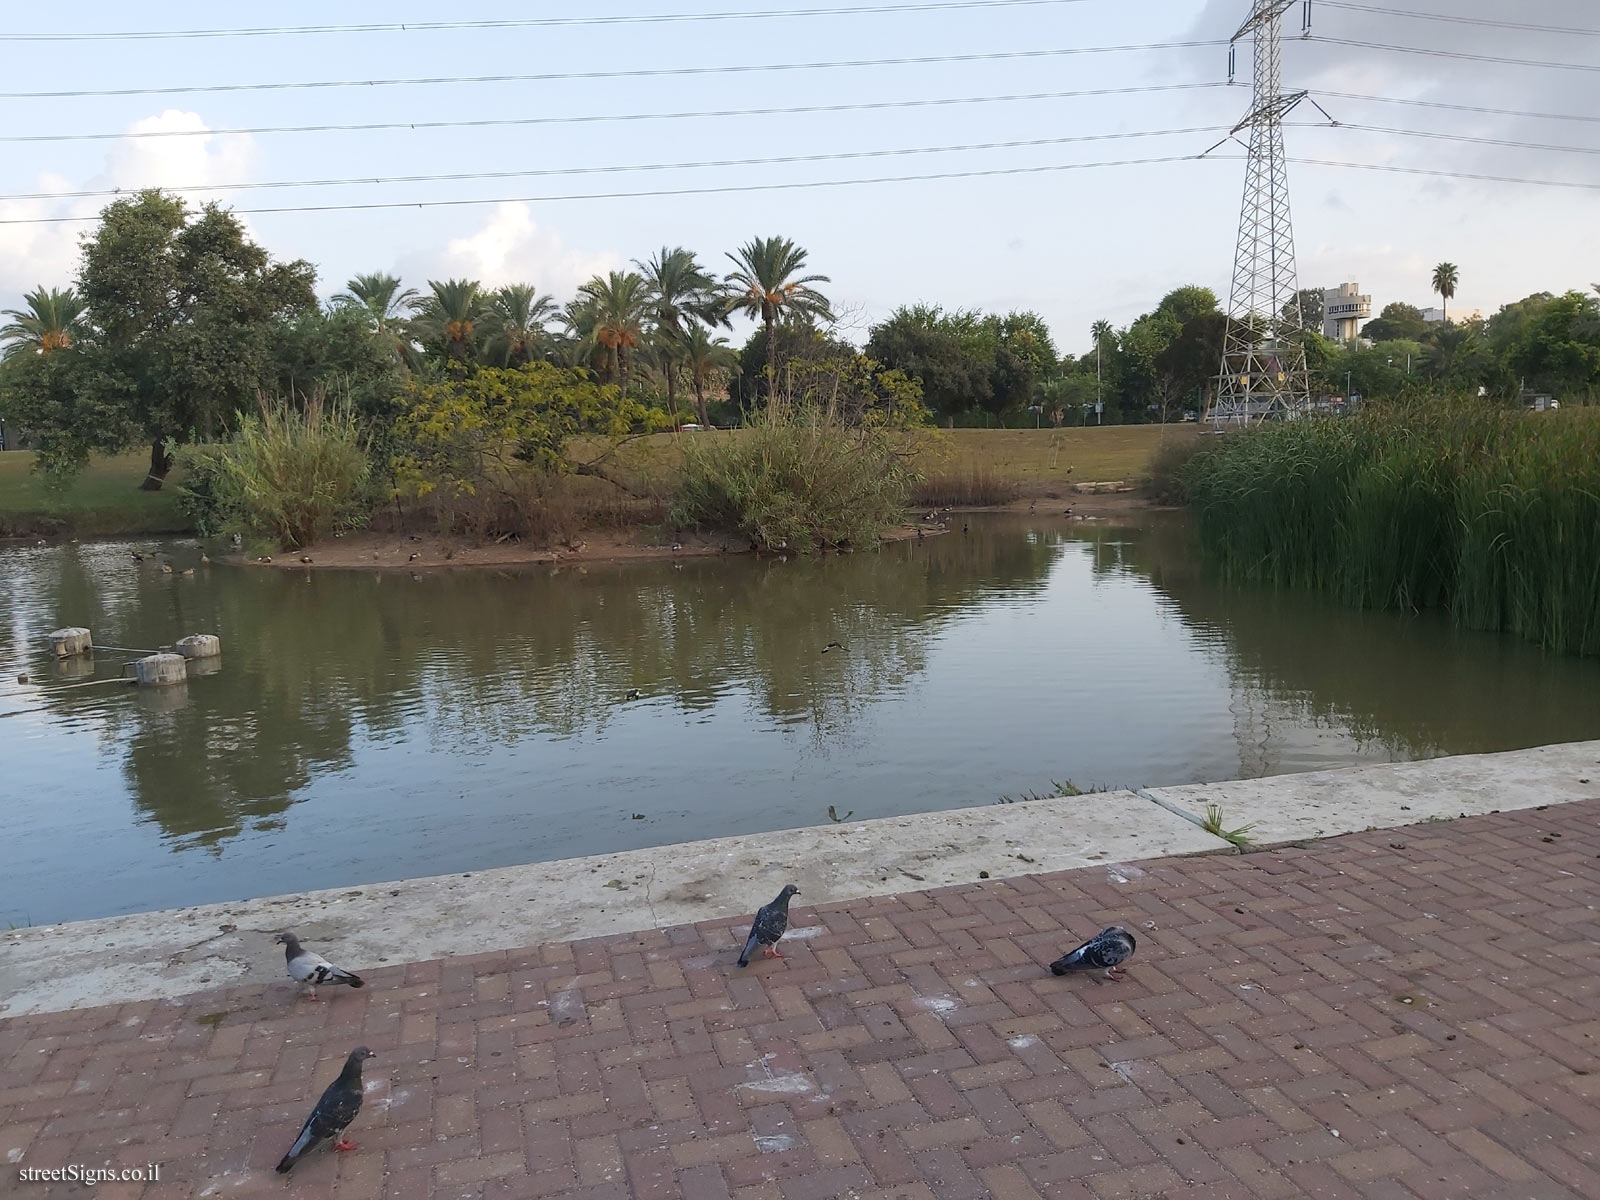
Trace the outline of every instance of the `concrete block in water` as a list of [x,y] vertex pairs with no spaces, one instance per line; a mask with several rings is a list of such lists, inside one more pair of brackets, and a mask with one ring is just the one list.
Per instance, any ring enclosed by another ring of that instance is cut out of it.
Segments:
[[92,651],[92,638],[90,630],[79,627],[67,627],[53,631],[48,635],[54,655],[58,658],[67,658],[88,653]]
[[136,677],[140,686],[168,686],[185,683],[187,679],[187,661],[182,655],[159,653],[138,660],[135,664]]
[[212,658],[220,655],[220,640],[216,635],[198,634],[185,637],[177,641],[174,646],[177,653],[186,659],[199,659]]

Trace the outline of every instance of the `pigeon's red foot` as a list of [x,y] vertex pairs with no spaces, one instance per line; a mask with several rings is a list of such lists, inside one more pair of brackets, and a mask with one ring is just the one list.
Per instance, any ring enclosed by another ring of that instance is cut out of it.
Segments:
[[766,956],[770,957],[779,958],[783,957],[779,951],[774,947],[769,946],[763,948]]
[[354,1151],[358,1148],[356,1144],[346,1139],[341,1139],[335,1145],[335,1150],[342,1152]]
[[1114,982],[1121,982],[1125,974],[1125,968],[1119,967],[1109,967],[1106,972],[1106,977]]
[[317,997],[315,991],[313,990],[302,994],[300,998],[303,1001],[316,1001]]

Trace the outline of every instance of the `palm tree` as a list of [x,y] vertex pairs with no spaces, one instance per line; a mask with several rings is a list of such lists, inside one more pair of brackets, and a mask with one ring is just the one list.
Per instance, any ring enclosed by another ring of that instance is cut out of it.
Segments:
[[406,327],[405,315],[414,308],[418,300],[418,293],[413,289],[401,289],[401,280],[382,272],[358,275],[347,281],[346,290],[332,297],[332,304],[362,310],[366,315],[370,326],[379,334],[392,342],[397,357],[409,366],[416,354]]
[[777,355],[776,326],[781,316],[833,319],[827,298],[809,285],[830,280],[822,275],[800,275],[808,257],[807,252],[786,238],[773,237],[754,240],[728,256],[738,268],[725,277],[733,290],[729,298],[729,307],[759,318],[765,326],[769,397],[775,395]]
[[488,300],[477,281],[452,279],[446,282],[429,281],[430,294],[415,302],[416,315],[413,321],[413,330],[419,341],[442,354],[449,362],[466,362],[477,356],[483,326],[490,314]]
[[643,339],[645,322],[649,304],[645,279],[637,273],[612,271],[604,278],[597,276],[579,288],[578,298],[567,307],[566,320],[584,344],[605,350],[608,360],[608,371],[626,396],[631,352]]
[[47,290],[42,286],[24,296],[26,308],[22,310],[5,310],[1,315],[14,319],[0,329],[0,341],[5,341],[4,358],[33,353],[44,355],[71,345],[83,333],[86,304],[71,288]]
[[1448,300],[1455,296],[1459,277],[1457,265],[1445,261],[1435,267],[1432,276],[1432,290],[1442,296],[1444,321],[1448,324]]
[[516,284],[499,288],[488,300],[488,335],[487,358],[506,366],[527,364],[537,354],[541,344],[547,338],[546,324],[558,314],[551,296],[539,294],[532,284]]
[[705,387],[712,373],[719,370],[730,369],[737,363],[737,356],[724,338],[712,336],[707,327],[697,322],[691,322],[681,340],[680,346],[683,362],[688,369],[695,396],[700,423],[705,426],[710,424],[705,394]]
[[685,332],[684,319],[691,318],[710,323],[726,323],[726,308],[715,279],[707,273],[692,252],[684,248],[664,248],[647,262],[634,261],[643,274],[654,330],[656,348],[666,380],[669,411],[676,422],[676,386],[680,348]]

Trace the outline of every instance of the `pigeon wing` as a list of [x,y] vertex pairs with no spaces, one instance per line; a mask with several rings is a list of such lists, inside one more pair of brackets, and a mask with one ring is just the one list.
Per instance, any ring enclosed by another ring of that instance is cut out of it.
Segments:
[[300,953],[287,960],[288,973],[296,981],[302,983],[310,982],[314,984],[322,982],[322,977],[331,964],[319,954],[312,951],[302,949]]
[[1073,970],[1104,969],[1119,965],[1132,956],[1135,944],[1132,935],[1117,927],[1110,927],[1051,964],[1053,974],[1061,975]]
[[758,947],[760,939],[758,929],[753,926],[737,964],[742,967],[748,965],[750,957]]
[[296,1161],[322,1142],[341,1134],[358,1114],[362,1104],[363,1088],[358,1079],[351,1087],[342,1078],[329,1085],[312,1111],[292,1146],[276,1168],[279,1173],[287,1173]]
[[775,905],[767,905],[757,913],[752,932],[758,934],[761,943],[767,945],[775,945],[787,930],[788,914],[786,909]]

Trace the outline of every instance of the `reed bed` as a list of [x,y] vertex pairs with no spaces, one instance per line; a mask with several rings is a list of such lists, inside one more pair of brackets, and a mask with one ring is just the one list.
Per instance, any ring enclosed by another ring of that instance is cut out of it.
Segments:
[[1185,467],[1184,488],[1196,512],[1206,554],[1231,578],[1325,591],[1352,605],[1377,609],[1445,608],[1465,627],[1513,632],[1556,652],[1600,655],[1600,411],[1589,407],[1533,414],[1483,401],[1434,398],[1375,408],[1355,417],[1287,422],[1227,436]]

